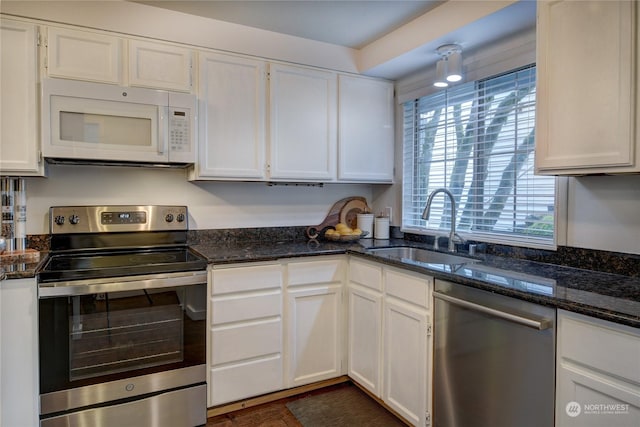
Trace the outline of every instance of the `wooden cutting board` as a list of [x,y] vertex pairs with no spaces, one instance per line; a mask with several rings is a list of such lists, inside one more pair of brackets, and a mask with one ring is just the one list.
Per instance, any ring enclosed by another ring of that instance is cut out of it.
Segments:
[[371,212],[364,197],[354,196],[342,199],[334,203],[326,217],[322,223],[316,226],[311,226],[307,228],[306,233],[310,239],[314,239],[318,237],[320,232],[325,228],[332,227],[341,222],[347,224],[350,228],[355,228],[357,223],[357,214]]

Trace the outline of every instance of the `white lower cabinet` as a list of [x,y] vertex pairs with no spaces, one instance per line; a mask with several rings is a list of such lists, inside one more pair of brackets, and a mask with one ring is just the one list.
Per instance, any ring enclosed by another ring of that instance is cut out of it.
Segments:
[[38,306],[37,285],[35,279],[27,278],[2,281],[0,289],[0,393],[2,397],[0,401],[0,426],[7,427],[36,427],[39,423],[39,379],[38,356]]
[[273,264],[246,264],[210,268],[210,303],[208,312],[210,329],[207,358],[208,362],[208,406],[213,406],[282,389],[284,385],[283,380],[283,350],[282,333],[283,321],[282,298],[283,279],[282,268],[278,262]]
[[556,372],[556,427],[627,427],[640,425],[640,330],[574,313],[558,310],[558,328]]
[[412,425],[425,425],[430,418],[431,339],[430,314],[433,279],[428,276],[408,272],[352,258],[350,262],[349,277],[349,376],[383,401]]
[[344,347],[344,310],[343,299],[346,262],[343,256],[320,259],[288,262],[286,266],[287,275],[286,300],[286,330],[285,351],[287,363],[287,373],[286,386],[292,387],[337,377],[346,373],[346,365],[343,361]]
[[267,263],[248,263],[210,267],[209,280],[210,291],[208,314],[210,327],[207,357],[208,363],[208,407],[215,406],[314,382],[337,377],[347,373],[344,361],[345,337],[343,296],[347,262],[345,256],[324,256],[322,257],[275,261]]
[[349,268],[348,295],[348,375],[374,395],[381,396],[382,340],[382,268],[375,264],[358,260],[351,258]]
[[430,343],[429,303],[434,280],[428,276],[416,275],[385,267],[383,271],[385,290],[383,320],[384,318],[383,387],[383,400],[397,412],[412,424],[423,426],[429,410],[430,397],[428,384],[430,380],[429,369],[431,358],[429,354]]

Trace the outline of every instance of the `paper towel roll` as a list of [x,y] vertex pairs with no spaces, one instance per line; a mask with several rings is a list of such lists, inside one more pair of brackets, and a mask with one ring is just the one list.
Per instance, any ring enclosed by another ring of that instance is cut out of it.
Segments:
[[26,193],[25,182],[24,178],[16,178],[14,181],[14,228],[15,246],[16,250],[26,250],[26,226],[27,216]]

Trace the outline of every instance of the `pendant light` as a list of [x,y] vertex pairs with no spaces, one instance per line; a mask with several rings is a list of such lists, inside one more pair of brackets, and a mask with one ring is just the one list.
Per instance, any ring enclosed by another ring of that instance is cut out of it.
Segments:
[[436,65],[436,79],[433,84],[436,87],[440,88],[444,88],[449,85],[446,78],[447,68],[447,63],[446,59],[440,59]]
[[463,77],[462,72],[462,49],[460,45],[454,44],[447,44],[439,47],[436,51],[441,58],[436,65],[436,79],[433,86],[442,88],[447,87],[449,83],[453,83],[461,81]]
[[462,62],[461,53],[459,49],[450,53],[447,59],[447,75],[446,80],[450,82],[458,82],[462,80]]

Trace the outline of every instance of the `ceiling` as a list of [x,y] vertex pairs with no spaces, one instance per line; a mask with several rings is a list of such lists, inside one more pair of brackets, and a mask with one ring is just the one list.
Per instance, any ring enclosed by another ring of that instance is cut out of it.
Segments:
[[[407,28],[412,27],[411,22],[427,25],[433,20],[431,28],[447,28],[440,33],[431,32],[429,39],[420,40],[420,44],[404,50],[398,49],[398,55],[361,70],[363,74],[395,80],[421,69],[432,66],[440,57],[435,53],[439,46],[452,43],[460,44],[466,53],[526,29],[534,28],[536,19],[536,0],[530,0],[408,0],[167,0],[128,0],[134,2],[197,16],[223,21],[361,50],[372,46],[378,41],[387,39]],[[440,6],[451,5],[452,21],[482,4],[503,3],[494,12],[458,26],[448,25],[439,12]]]
[[288,0],[283,1],[261,0],[208,0],[194,1],[190,0],[140,1],[136,2],[185,13],[300,37],[358,49],[370,43],[434,8],[444,1],[426,0]]

